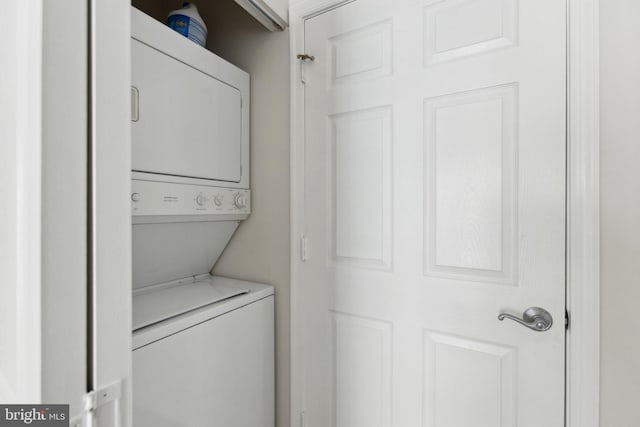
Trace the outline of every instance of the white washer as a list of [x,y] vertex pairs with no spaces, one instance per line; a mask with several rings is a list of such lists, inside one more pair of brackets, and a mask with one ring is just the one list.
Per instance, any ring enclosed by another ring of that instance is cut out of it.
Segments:
[[[215,276],[209,274],[242,219],[248,217],[250,202],[248,191],[219,187],[132,180],[133,272],[133,418],[135,427],[274,427],[274,292],[271,286]],[[214,203],[217,196],[222,203]]]
[[274,367],[273,290],[272,286],[208,275],[200,275],[190,283],[179,281],[138,290],[134,293],[133,374],[133,424],[137,427],[202,427],[207,426],[270,427],[274,426]]

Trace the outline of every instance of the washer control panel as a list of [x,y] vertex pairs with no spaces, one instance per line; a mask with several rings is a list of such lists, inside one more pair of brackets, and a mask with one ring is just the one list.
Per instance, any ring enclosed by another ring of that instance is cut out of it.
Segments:
[[132,215],[137,216],[166,215],[205,215],[228,214],[250,214],[250,191],[245,189],[207,186],[200,186],[150,181],[132,180],[131,200],[132,208]]

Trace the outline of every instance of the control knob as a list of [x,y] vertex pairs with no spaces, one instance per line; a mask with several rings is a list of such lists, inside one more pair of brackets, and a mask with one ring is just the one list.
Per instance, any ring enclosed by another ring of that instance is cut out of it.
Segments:
[[219,207],[222,205],[224,198],[225,197],[221,194],[219,193],[214,196],[214,204]]
[[206,201],[206,197],[201,193],[199,193],[196,197],[196,202],[199,206],[203,206],[204,205]]
[[242,209],[246,207],[247,205],[247,199],[244,194],[240,193],[236,193],[234,196],[234,206],[238,209]]

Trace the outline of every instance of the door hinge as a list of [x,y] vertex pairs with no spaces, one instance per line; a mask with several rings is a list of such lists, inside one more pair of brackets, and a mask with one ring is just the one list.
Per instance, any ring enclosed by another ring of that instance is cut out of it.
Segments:
[[304,54],[299,54],[296,56],[299,61],[300,65],[300,80],[302,84],[306,84],[306,71],[305,62],[308,61],[314,61],[315,57],[311,55],[306,54],[302,53]]
[[[98,390],[92,391],[84,395],[83,400],[84,407],[83,408],[82,424],[78,424],[79,426],[86,427],[93,427],[99,425],[96,415],[99,409],[113,402],[116,402],[120,400],[123,380],[119,380]],[[116,404],[115,410],[119,410]]]
[[570,323],[568,310],[565,309],[565,330],[568,330],[569,328],[569,323]]
[[307,260],[307,237],[303,234],[300,239],[300,258],[302,262],[308,261]]

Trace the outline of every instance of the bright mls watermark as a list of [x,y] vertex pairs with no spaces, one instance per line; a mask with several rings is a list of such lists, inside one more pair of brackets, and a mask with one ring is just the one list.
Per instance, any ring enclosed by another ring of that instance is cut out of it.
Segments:
[[25,404],[20,405],[0,405],[0,427],[11,426],[22,426],[26,425],[33,426],[60,427],[69,427],[69,404],[63,404],[39,405]]

